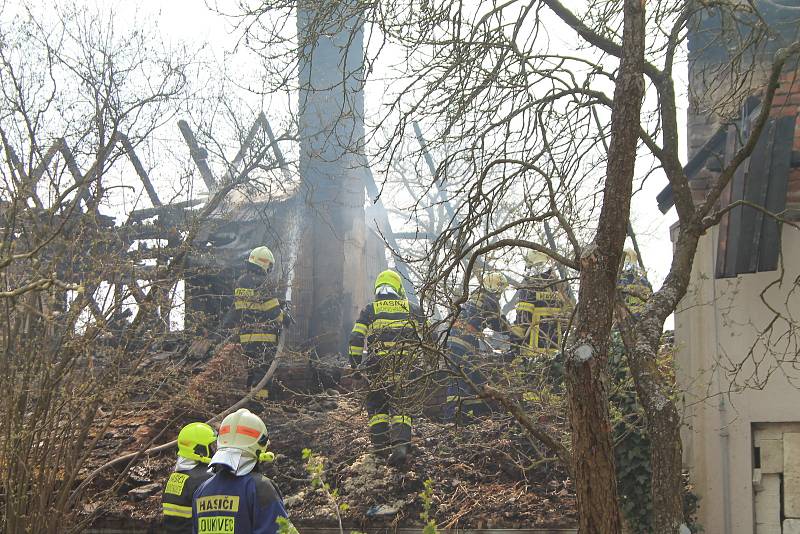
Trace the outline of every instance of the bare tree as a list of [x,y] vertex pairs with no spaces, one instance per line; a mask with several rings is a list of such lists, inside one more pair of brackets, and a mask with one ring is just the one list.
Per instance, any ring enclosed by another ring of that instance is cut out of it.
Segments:
[[[195,330],[176,331],[175,319],[184,319],[184,301],[177,288],[194,275],[188,257],[207,254],[207,240],[236,208],[234,196],[283,197],[290,186],[276,161],[275,144],[285,138],[259,129],[232,160],[219,142],[220,178],[212,180],[203,199],[192,198],[194,167],[188,146],[165,147],[155,134],[192,109],[189,96],[199,96],[189,82],[199,66],[183,52],[167,48],[147,26],[121,32],[112,13],[62,7],[45,15],[25,5],[18,13],[4,13],[0,42],[0,160],[0,302],[4,319],[0,328],[0,385],[4,392],[0,405],[3,421],[0,443],[3,470],[0,479],[0,523],[4,532],[81,532],[103,508],[84,508],[90,483],[86,466],[115,418],[163,400],[163,390],[178,382],[174,365],[153,368],[149,355],[180,339],[187,346]],[[129,459],[96,486],[95,503],[116,493],[134,465]],[[178,157],[162,164],[172,175],[168,180],[150,180],[143,151],[161,158],[172,150]],[[232,128],[216,137],[242,143],[246,134]],[[133,445],[145,449],[158,434]],[[165,191],[175,203],[161,200]],[[200,137],[211,147],[210,136]]]
[[[565,347],[572,442],[571,457],[576,478],[581,532],[619,532],[620,524],[607,397],[606,362],[615,306],[618,268],[630,218],[630,202],[637,183],[657,169],[666,175],[674,193],[679,225],[670,272],[637,318],[628,321],[628,356],[652,440],[654,531],[677,532],[685,523],[682,506],[680,414],[672,399],[672,386],[655,363],[663,324],[686,292],[698,239],[731,208],[719,204],[721,193],[754,148],[769,117],[774,92],[784,66],[797,55],[800,44],[790,42],[776,54],[765,77],[753,74],[752,59],[770,33],[753,3],[664,1],[648,4],[634,0],[588,3],[575,11],[557,0],[469,5],[425,1],[401,8],[380,2],[336,7],[356,13],[381,43],[366,50],[366,61],[379,75],[383,98],[365,138],[379,161],[390,167],[408,140],[409,122],[419,120],[432,150],[442,155],[435,180],[447,179],[446,196],[455,210],[426,253],[421,296],[435,303],[450,302],[453,312],[467,297],[471,273],[481,257],[513,246],[539,250],[578,276],[580,282],[576,308]],[[708,88],[721,94],[714,109],[721,123],[733,123],[743,98],[761,92],[761,106],[737,152],[712,179],[702,196],[695,198],[680,160],[677,102],[682,89],[675,86],[674,70],[681,57],[689,23],[712,12],[732,23],[726,39],[735,60],[708,74]],[[256,11],[243,6],[242,27],[270,51],[289,46],[292,32],[275,20],[288,20],[296,2],[263,2]],[[414,205],[420,218],[428,218],[435,203],[417,194]],[[499,208],[510,197],[518,211],[503,224],[497,224]],[[548,222],[557,236],[552,240],[541,240],[543,223]],[[458,284],[462,294],[454,299],[440,297]],[[320,18],[335,13],[321,8]],[[380,71],[381,60],[392,65]]]

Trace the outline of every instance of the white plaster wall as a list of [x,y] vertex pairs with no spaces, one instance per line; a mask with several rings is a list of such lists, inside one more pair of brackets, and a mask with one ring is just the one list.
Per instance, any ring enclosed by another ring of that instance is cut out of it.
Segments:
[[[678,381],[683,391],[685,426],[683,432],[685,461],[700,497],[700,520],[708,534],[725,532],[724,478],[723,471],[726,457],[729,465],[729,501],[730,533],[754,533],[751,424],[757,422],[800,422],[800,367],[777,361],[797,359],[797,342],[800,333],[787,335],[787,322],[777,321],[772,337],[761,342],[758,334],[774,316],[758,295],[779,276],[777,272],[750,274],[731,279],[714,280],[717,228],[701,239],[693,270],[692,284],[676,315],[676,357]],[[791,314],[800,321],[800,295],[791,293],[795,280],[800,274],[800,232],[787,226],[783,232],[784,265],[786,269],[783,284],[772,287],[764,294],[767,302],[782,313]],[[766,345],[779,352],[779,357],[766,351]],[[724,453],[726,439],[729,451]],[[718,361],[724,368],[719,373]]]

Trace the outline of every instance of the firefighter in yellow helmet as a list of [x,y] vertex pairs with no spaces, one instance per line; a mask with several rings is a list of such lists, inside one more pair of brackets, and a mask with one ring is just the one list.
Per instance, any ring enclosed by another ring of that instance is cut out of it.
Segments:
[[626,305],[633,317],[638,318],[646,303],[652,294],[652,287],[649,282],[645,272],[640,268],[638,254],[632,249],[625,249],[624,254],[622,273],[618,285]]
[[369,385],[366,402],[369,418],[369,434],[376,455],[387,456],[391,465],[400,466],[406,463],[411,439],[412,421],[406,383],[417,367],[421,342],[424,338],[423,329],[426,322],[422,310],[407,300],[400,275],[391,269],[379,274],[375,282],[375,300],[363,308],[351,332],[349,343],[349,355],[351,367],[365,371]]
[[[459,419],[465,422],[471,422],[474,416],[485,415],[491,411],[489,405],[477,396],[477,392],[473,390],[472,385],[481,386],[487,382],[485,364],[497,363],[492,358],[482,353],[480,341],[486,328],[498,333],[508,332],[509,324],[502,312],[499,299],[508,287],[508,278],[501,272],[490,272],[482,276],[479,287],[462,307],[448,338],[448,351],[452,364],[458,368],[454,370],[455,375],[448,388],[446,404],[444,410],[445,419],[454,419],[460,415]],[[462,372],[466,374],[469,381],[460,376]]]
[[170,476],[162,493],[163,523],[164,532],[168,534],[192,534],[192,497],[196,489],[206,480],[211,477],[208,467],[212,453],[211,447],[215,443],[217,436],[212,427],[205,423],[199,422],[193,422],[183,427],[178,436],[178,457],[175,470]]
[[[209,464],[214,473],[212,477],[203,483],[194,494],[192,505],[192,519],[195,533],[277,534],[280,528],[279,519],[288,517],[280,492],[273,482],[257,470],[259,464],[272,461],[274,456],[267,451],[269,441],[266,426],[261,418],[246,409],[242,408],[224,418],[219,427],[218,447]],[[298,534],[290,522],[281,532]]]
[[522,287],[518,289],[515,324],[512,328],[512,336],[521,356],[528,358],[536,356],[553,357],[560,349],[564,319],[565,300],[563,290],[563,285],[549,257],[544,253],[531,249],[525,254],[526,272]]
[[[237,329],[239,342],[250,361],[250,367],[247,380],[247,387],[251,388],[263,377],[275,356],[278,339],[282,327],[292,325],[292,319],[288,312],[286,303],[277,298],[277,282],[271,275],[275,267],[275,258],[271,250],[265,246],[260,246],[251,251],[245,264],[245,271],[235,282],[233,305],[223,319],[223,330]],[[258,400],[265,400],[268,395],[267,389],[263,389],[254,396]]]

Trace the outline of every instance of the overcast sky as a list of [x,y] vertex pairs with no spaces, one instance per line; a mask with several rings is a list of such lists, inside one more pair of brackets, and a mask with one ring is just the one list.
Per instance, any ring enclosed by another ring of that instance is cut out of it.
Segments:
[[[168,45],[177,46],[185,42],[189,49],[197,49],[204,45],[203,54],[213,58],[219,64],[225,63],[229,72],[240,69],[243,76],[249,72],[256,74],[260,66],[256,56],[245,47],[236,47],[236,36],[232,32],[230,21],[209,9],[202,0],[142,0],[137,2],[113,0],[76,0],[75,4],[114,10],[119,28],[147,23],[153,23]],[[657,285],[661,283],[668,270],[671,253],[671,245],[669,239],[669,227],[676,219],[674,210],[665,216],[658,211],[655,196],[668,183],[661,172],[649,177],[642,189],[634,195],[632,207],[632,223],[637,233],[651,280]],[[679,91],[685,91],[685,66],[680,64],[675,77]],[[220,0],[214,4],[222,10],[235,11],[237,2],[233,0]],[[260,106],[263,99],[242,91],[240,98],[249,99],[254,106]],[[681,120],[685,125],[685,106],[678,112]],[[686,146],[684,136],[681,146]]]

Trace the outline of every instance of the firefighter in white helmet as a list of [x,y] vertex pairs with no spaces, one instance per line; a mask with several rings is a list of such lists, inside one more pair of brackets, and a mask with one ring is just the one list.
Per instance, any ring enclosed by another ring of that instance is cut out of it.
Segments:
[[526,273],[522,286],[517,291],[516,317],[512,332],[519,355],[528,358],[536,356],[553,357],[560,349],[564,317],[565,298],[563,286],[549,256],[537,250],[529,249],[525,255]]
[[[194,494],[192,505],[192,517],[195,533],[228,532],[238,534],[277,534],[279,527],[279,518],[289,519],[280,492],[271,480],[255,469],[259,463],[272,461],[272,454],[267,451],[269,441],[266,426],[259,417],[246,409],[242,408],[224,418],[220,426],[217,444],[218,448],[209,463],[214,475],[200,486]],[[289,522],[288,527],[296,533]]]
[[645,272],[641,269],[638,256],[634,250],[629,248],[624,250],[624,254],[622,271],[618,286],[627,307],[633,317],[638,318],[646,303],[652,294],[652,287],[649,282]]
[[[259,246],[251,251],[245,263],[245,272],[237,279],[234,292],[233,305],[223,320],[223,330],[238,329],[238,339],[250,361],[247,383],[248,388],[257,384],[264,375],[275,356],[278,339],[282,327],[293,324],[287,308],[287,304],[277,298],[277,282],[271,275],[275,268],[275,258],[271,250],[265,246]],[[256,393],[256,400],[264,400],[269,396],[266,388]]]
[[[503,293],[508,287],[508,279],[503,273],[494,271],[484,274],[479,280],[479,287],[462,306],[458,318],[453,327],[448,338],[448,353],[453,364],[458,368],[454,370],[455,376],[448,387],[447,398],[444,413],[445,419],[453,419],[460,415],[463,422],[471,422],[474,416],[484,415],[491,411],[489,405],[477,396],[478,392],[474,391],[470,383],[480,387],[488,381],[481,368],[485,358],[481,354],[480,340],[486,328],[498,332],[508,332],[510,325],[502,313],[499,301]],[[462,371],[468,376],[469,382],[459,375]]]

